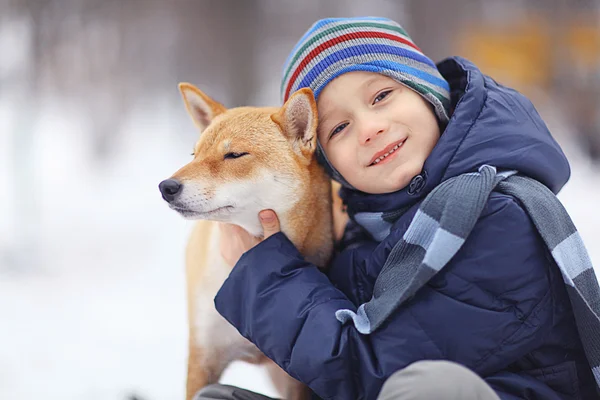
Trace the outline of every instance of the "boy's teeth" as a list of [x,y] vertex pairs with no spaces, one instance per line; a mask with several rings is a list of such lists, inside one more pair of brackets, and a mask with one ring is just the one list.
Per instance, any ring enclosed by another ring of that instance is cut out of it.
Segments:
[[377,164],[400,147],[403,143],[403,141],[392,148],[390,151],[379,157],[373,162],[373,164]]

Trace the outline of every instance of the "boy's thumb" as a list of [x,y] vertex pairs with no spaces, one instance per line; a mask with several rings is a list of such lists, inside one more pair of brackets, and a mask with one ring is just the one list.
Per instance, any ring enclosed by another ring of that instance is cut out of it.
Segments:
[[276,233],[280,231],[280,227],[278,219],[276,213],[272,210],[264,210],[259,213],[259,218],[264,231],[264,237],[265,239]]

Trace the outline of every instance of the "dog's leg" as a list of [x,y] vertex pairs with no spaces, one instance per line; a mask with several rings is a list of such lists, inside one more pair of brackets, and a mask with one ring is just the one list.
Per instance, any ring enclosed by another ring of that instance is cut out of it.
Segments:
[[222,263],[219,253],[211,250],[219,248],[218,243],[219,237],[216,224],[208,221],[197,221],[190,236],[186,253],[186,272],[189,336],[186,394],[186,399],[191,400],[198,391],[209,384],[217,382],[227,364],[227,360],[223,359],[223,352],[218,350],[226,345],[218,341],[222,334],[219,322],[222,319],[215,310],[212,299],[227,276],[228,270],[227,266]]
[[186,390],[186,400],[192,400],[193,396],[202,388],[209,384],[210,377],[202,364],[202,352],[200,349],[193,347],[191,343],[190,344],[188,359]]
[[219,357],[210,357],[208,351],[193,345],[190,340],[186,389],[186,399],[191,400],[199,390],[208,385],[218,382],[227,364],[223,362]]
[[[206,341],[201,345],[190,342],[190,354],[188,359],[187,398],[189,400],[193,398],[194,394],[204,387],[214,383],[218,383],[226,367],[235,360],[240,360],[254,364],[261,364],[268,360],[253,344],[245,339],[230,325],[222,318],[220,322],[223,326],[216,325],[212,335],[205,335]],[[223,340],[219,342],[211,339],[215,337]],[[195,333],[190,332],[190,337],[194,337]]]

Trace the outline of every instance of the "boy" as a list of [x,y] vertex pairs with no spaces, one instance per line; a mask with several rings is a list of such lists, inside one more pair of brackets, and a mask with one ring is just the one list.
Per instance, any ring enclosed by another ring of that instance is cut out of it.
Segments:
[[[557,193],[570,177],[568,162],[530,102],[524,96],[493,81],[465,59],[450,58],[437,65],[425,56],[398,24],[385,18],[351,18],[318,20],[301,39],[288,58],[282,85],[283,100],[300,87],[311,87],[317,100],[319,116],[318,142],[320,160],[332,177],[343,184],[341,194],[351,218],[327,277],[304,259],[280,231],[275,214],[267,210],[260,213],[266,236],[261,243],[239,231],[222,233],[238,237],[239,248],[223,254],[235,267],[214,300],[218,311],[246,337],[291,375],[308,385],[322,399],[599,399],[595,377],[600,380],[596,321],[600,299],[593,271],[586,263],[568,288],[560,273],[570,276],[570,270],[557,266],[547,240],[550,231],[531,222],[537,215],[527,196],[511,195],[507,188],[524,180],[505,171],[532,178]],[[216,385],[201,392],[198,398],[254,398],[251,393]],[[584,303],[574,294],[583,275],[588,284]],[[579,332],[573,312],[587,306],[579,322],[586,321]],[[566,225],[554,211],[549,215],[560,222],[550,230]],[[434,212],[438,204],[442,206],[439,219]],[[488,188],[484,196],[477,196],[482,187]]]

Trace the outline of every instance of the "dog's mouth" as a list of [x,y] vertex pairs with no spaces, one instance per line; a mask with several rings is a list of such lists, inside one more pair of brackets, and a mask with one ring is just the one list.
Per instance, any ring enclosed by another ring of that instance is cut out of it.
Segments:
[[232,205],[224,206],[213,209],[206,211],[191,210],[187,208],[172,204],[168,204],[170,208],[180,213],[183,217],[187,218],[200,219],[206,219],[214,216],[231,212],[235,208]]

